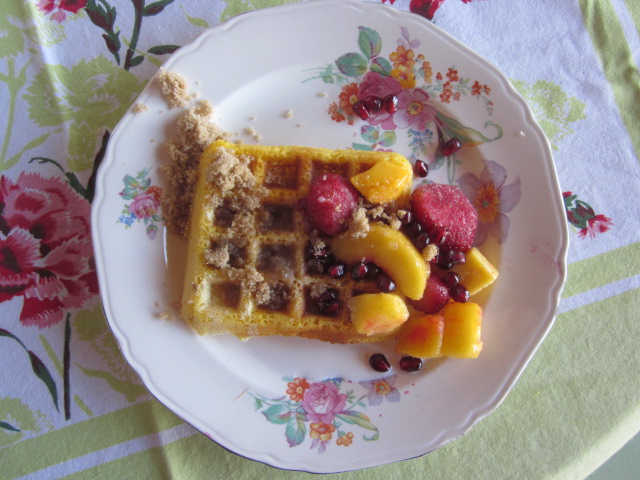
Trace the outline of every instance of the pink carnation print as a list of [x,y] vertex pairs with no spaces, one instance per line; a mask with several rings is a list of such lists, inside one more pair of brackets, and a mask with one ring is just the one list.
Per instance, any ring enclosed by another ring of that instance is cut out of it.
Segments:
[[89,299],[99,292],[95,273],[89,223],[90,205],[70,188],[68,184],[57,178],[46,178],[34,173],[22,173],[15,182],[3,176],[0,181],[0,301],[5,301],[17,296],[24,297],[20,318],[21,324],[48,327],[61,321],[65,312],[83,307]]

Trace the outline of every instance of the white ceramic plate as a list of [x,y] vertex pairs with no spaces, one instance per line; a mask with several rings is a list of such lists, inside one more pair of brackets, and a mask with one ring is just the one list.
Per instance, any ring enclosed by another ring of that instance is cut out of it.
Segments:
[[[493,66],[417,15],[399,12],[387,6],[342,0],[331,0],[258,11],[239,17],[210,30],[172,56],[164,67],[185,77],[193,93],[212,102],[217,123],[247,142],[341,148],[389,148],[413,158],[433,160],[435,121],[446,135],[456,134],[470,145],[439,165],[432,164],[431,180],[460,185],[481,207],[481,229],[487,236],[480,246],[499,268],[501,276],[489,296],[484,296],[483,352],[477,360],[431,360],[420,373],[402,373],[389,345],[340,346],[299,339],[259,338],[244,343],[230,337],[199,337],[179,320],[174,306],[180,294],[185,243],[165,232],[156,201],[163,182],[159,166],[166,160],[161,145],[173,136],[178,110],[168,110],[153,81],[138,99],[148,111],[126,114],[112,136],[98,179],[92,218],[97,265],[105,312],[124,354],[151,392],[169,408],[221,445],[241,455],[282,468],[326,473],[357,469],[420,456],[461,435],[498,406],[525,367],[552,324],[564,278],[567,235],[563,204],[548,143],[524,101]],[[340,120],[340,94],[347,98],[360,91],[395,91],[404,99],[399,113],[391,118],[373,117],[369,122]],[[378,350],[387,353],[395,367],[388,375],[375,374],[367,364],[367,357]],[[174,321],[159,320],[160,312],[173,312]],[[245,133],[249,126],[262,138]]]

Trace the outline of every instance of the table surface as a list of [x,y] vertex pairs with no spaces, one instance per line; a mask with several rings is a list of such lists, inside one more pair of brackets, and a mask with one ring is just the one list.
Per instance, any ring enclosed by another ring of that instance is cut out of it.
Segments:
[[[296,478],[311,475],[280,470],[234,455],[200,434],[155,400],[124,360],[102,314],[93,264],[89,220],[93,172],[113,128],[169,54],[204,31],[245,11],[297,2],[290,0],[13,0],[0,2],[0,131],[0,292],[0,478],[131,478],[223,478]],[[596,470],[640,431],[640,362],[638,309],[640,302],[640,208],[634,198],[640,186],[640,73],[640,3],[635,0],[579,0],[560,2],[532,2],[525,0],[388,0],[380,2],[430,20],[498,67],[526,99],[550,141],[565,202],[570,238],[567,281],[554,327],[505,401],[467,434],[424,457],[336,476],[354,479],[373,474],[386,478],[586,478],[624,478],[630,452],[639,447],[637,437],[609,462]]]

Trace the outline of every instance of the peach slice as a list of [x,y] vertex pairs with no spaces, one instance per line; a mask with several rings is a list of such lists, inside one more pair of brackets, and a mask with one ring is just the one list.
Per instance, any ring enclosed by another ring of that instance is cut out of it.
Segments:
[[446,305],[440,312],[444,319],[444,331],[441,352],[443,356],[455,358],[477,358],[482,348],[481,334],[482,314],[482,309],[478,304],[471,302],[461,303],[453,302]]
[[465,253],[466,259],[464,264],[454,266],[452,270],[456,272],[460,275],[460,282],[468,291],[471,296],[492,284],[497,278],[499,272],[477,248],[473,247]]
[[395,351],[400,354],[423,358],[433,358],[440,357],[444,330],[444,317],[440,315],[417,315],[410,318],[401,326],[399,330],[395,347]]
[[357,332],[369,336],[388,333],[392,331],[408,319],[409,313],[406,305],[402,299],[398,295],[386,293],[376,293],[374,294],[362,294],[351,298],[348,303],[351,315],[351,320]]
[[364,259],[372,262],[379,266],[396,284],[400,292],[412,299],[417,300],[422,297],[430,271],[428,265],[420,253],[409,239],[403,233],[385,225],[372,224],[364,237],[355,238],[348,232],[335,237],[332,242],[332,251],[337,258],[347,263],[357,263]]
[[411,187],[413,175],[411,165],[404,157],[397,155],[388,160],[384,160],[377,163],[369,169],[352,177],[350,180],[352,184],[365,198],[368,201],[375,204],[386,204],[395,201],[404,194],[409,194]]

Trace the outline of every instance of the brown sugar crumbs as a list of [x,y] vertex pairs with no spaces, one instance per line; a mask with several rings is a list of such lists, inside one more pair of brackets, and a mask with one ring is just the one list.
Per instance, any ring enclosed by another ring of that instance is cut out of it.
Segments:
[[160,84],[161,91],[170,109],[187,106],[188,100],[188,85],[184,78],[177,73],[161,69],[157,76],[157,78]]
[[190,209],[197,179],[197,173],[200,157],[208,145],[216,141],[228,138],[229,134],[216,125],[210,118],[213,110],[209,102],[205,100],[190,108],[180,116],[177,122],[177,138],[166,143],[166,150],[170,161],[163,167],[163,171],[168,181],[168,187],[163,195],[162,206],[166,224],[169,230],[182,236],[186,234],[189,218]]

